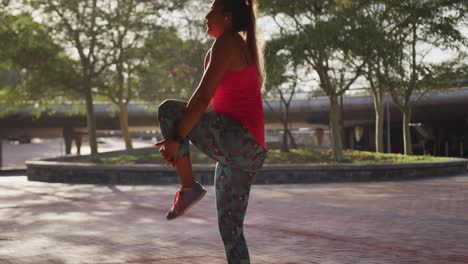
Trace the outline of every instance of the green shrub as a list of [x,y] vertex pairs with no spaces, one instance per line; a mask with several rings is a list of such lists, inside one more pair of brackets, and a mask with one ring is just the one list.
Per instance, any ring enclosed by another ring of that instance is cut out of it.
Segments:
[[[345,150],[344,153],[345,159],[343,163],[354,164],[398,163],[430,162],[451,160],[451,158],[427,156],[408,156],[400,154],[387,154],[363,151]],[[333,164],[331,157],[331,150],[316,150],[312,151],[309,149],[300,148],[292,149],[286,153],[281,153],[279,149],[270,149],[266,160],[264,164]],[[165,164],[165,162],[157,151],[151,154],[129,155],[122,155],[114,157],[101,158],[101,163],[108,164]],[[192,163],[199,164],[215,164],[215,162],[199,151],[192,151],[191,154]]]

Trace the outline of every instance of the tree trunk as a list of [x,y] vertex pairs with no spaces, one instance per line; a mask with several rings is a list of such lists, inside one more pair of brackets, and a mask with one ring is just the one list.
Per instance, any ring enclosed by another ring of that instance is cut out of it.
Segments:
[[283,134],[281,146],[280,151],[283,152],[289,152],[288,139],[288,131],[289,133],[288,124],[288,107],[286,104],[285,110],[283,113]]
[[91,160],[96,162],[98,151],[96,133],[96,120],[94,111],[93,100],[91,90],[91,81],[89,80],[85,80],[86,85],[85,89],[86,93],[85,97],[86,101],[86,112],[87,124],[88,134],[89,144],[91,151]]
[[291,141],[289,141],[291,148],[295,149],[297,148],[297,144],[296,144],[293,136],[292,135],[291,131],[290,131],[288,127],[288,131],[287,131],[289,136],[289,140]]
[[120,120],[120,124],[122,135],[124,139],[126,147],[126,149],[132,149],[132,142],[129,131],[128,122],[128,106],[125,102],[120,102],[119,105],[119,110],[120,108],[119,114]]
[[343,153],[341,136],[340,117],[341,119],[340,112],[340,108],[338,103],[338,99],[337,95],[329,95],[330,105],[330,127],[332,139],[333,151],[332,157],[334,161],[343,161],[344,158]]
[[288,153],[290,148],[296,149],[297,147],[297,145],[291,132],[289,128],[289,104],[287,104],[285,108],[286,110],[284,120],[284,133],[288,135],[289,141],[286,146],[287,146],[287,151]]
[[410,127],[411,115],[411,109],[405,109],[403,112],[403,130],[404,150],[404,154],[407,155],[411,155],[413,154],[412,150],[411,135]]
[[384,141],[383,137],[384,121],[384,110],[383,97],[381,93],[378,93],[373,95],[374,102],[375,120],[375,140],[376,152],[381,153],[385,152],[384,151]]

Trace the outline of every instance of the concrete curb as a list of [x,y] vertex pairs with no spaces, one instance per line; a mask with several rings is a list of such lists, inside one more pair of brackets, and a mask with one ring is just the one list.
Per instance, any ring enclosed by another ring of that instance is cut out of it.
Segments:
[[0,176],[12,176],[25,175],[27,170],[26,166],[20,166],[16,167],[1,167],[0,170]]
[[[407,180],[436,177],[443,177],[463,174],[468,171],[468,159],[455,159],[447,162],[419,163],[395,164],[343,164],[333,165],[299,164],[290,165],[286,164],[266,165],[257,173],[255,183],[260,184],[316,183],[321,182],[354,182]],[[28,180],[35,181],[69,183],[106,184],[178,184],[178,179],[175,169],[159,164],[115,165],[103,164],[94,164],[75,162],[70,162],[77,157],[58,157],[60,158],[30,161],[26,161]],[[194,177],[204,184],[212,184],[215,166],[211,165],[205,165],[193,164]],[[129,151],[117,151],[100,154],[100,157],[126,153],[127,155]],[[153,147],[146,150],[134,150],[130,151],[154,151]],[[87,158],[80,155],[79,159]]]

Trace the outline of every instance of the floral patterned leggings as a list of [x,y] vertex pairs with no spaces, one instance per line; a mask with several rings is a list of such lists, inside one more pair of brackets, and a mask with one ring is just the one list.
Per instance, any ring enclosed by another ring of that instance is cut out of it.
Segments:
[[[225,247],[228,263],[250,263],[248,250],[243,233],[243,223],[248,203],[250,188],[255,174],[262,166],[267,153],[257,142],[248,129],[244,127],[237,121],[222,114],[211,111],[207,111],[201,118],[189,134],[188,139],[201,151],[211,158],[217,161],[215,172],[215,184],[218,224],[221,236]],[[158,119],[162,134],[164,138],[173,138],[176,126],[182,117],[187,102],[175,100],[166,100],[158,106]],[[181,146],[178,154],[182,156],[189,154],[189,143],[187,139]]]

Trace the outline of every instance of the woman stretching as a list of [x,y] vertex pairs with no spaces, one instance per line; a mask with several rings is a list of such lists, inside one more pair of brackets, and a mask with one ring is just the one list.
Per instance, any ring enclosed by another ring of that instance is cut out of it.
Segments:
[[[250,263],[248,250],[243,233],[243,223],[248,203],[250,188],[255,174],[262,166],[268,150],[264,138],[264,115],[262,102],[261,89],[264,78],[261,51],[257,44],[256,35],[256,7],[251,0],[214,0],[210,12],[206,15],[207,33],[216,39],[205,57],[205,72],[199,85],[188,102],[173,100],[166,100],[158,106],[158,120],[164,140],[155,143],[167,164],[175,167],[181,182],[181,189],[176,193],[173,206],[167,214],[167,219],[170,220],[180,216],[203,197],[207,191],[193,179],[188,140],[209,157],[217,161],[215,172],[215,184],[218,225],[229,263]],[[212,102],[212,111],[207,109]]]

